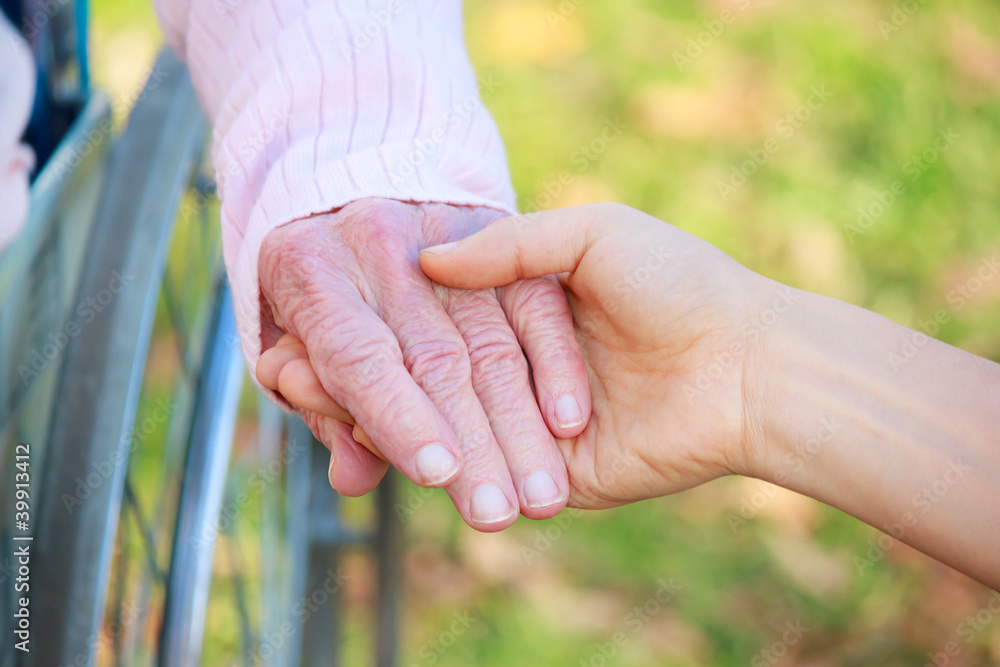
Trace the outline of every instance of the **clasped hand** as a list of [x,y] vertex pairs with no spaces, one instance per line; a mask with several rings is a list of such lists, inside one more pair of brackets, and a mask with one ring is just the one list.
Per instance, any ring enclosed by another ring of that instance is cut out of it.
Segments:
[[490,209],[369,199],[356,202],[335,213],[292,222],[269,233],[258,256],[261,289],[265,302],[258,380],[295,406],[318,439],[331,448],[330,482],[341,493],[355,497],[375,488],[390,463],[421,487],[445,487],[461,515],[472,527],[485,531],[501,530],[515,521],[519,513],[538,519],[552,517],[564,507],[570,493],[565,462],[553,436],[567,438],[578,436],[590,418],[591,405],[585,365],[575,338],[569,308],[560,285],[552,276],[515,281],[497,289],[462,290],[436,286],[418,268],[418,251],[429,246],[454,241],[478,231],[503,214]]
[[[265,249],[262,264],[275,278],[264,286],[286,336],[260,359],[258,378],[304,412],[312,428],[334,451],[330,482],[342,493],[365,493],[383,472],[377,457],[356,445],[343,422],[357,422],[356,436],[419,484],[446,486],[463,518],[479,530],[498,530],[515,520],[515,493],[522,513],[532,518],[549,518],[565,505],[597,509],[676,492],[727,474],[747,472],[754,447],[747,424],[747,366],[756,354],[745,325],[770,284],[703,240],[625,206],[605,204],[504,219],[462,242],[427,248],[435,242],[460,240],[497,216],[489,212],[369,201],[345,216],[315,219],[277,232],[309,239],[296,252],[319,259],[312,275],[282,274],[279,265],[303,266],[300,259]],[[708,386],[699,381],[699,372],[718,357],[732,360]],[[453,468],[435,451],[432,467],[424,468],[425,447],[441,447],[456,456]],[[563,415],[558,400],[567,394],[579,401],[580,413]],[[487,486],[491,513],[484,517],[477,502]],[[538,408],[518,341],[531,363]],[[586,368],[574,341],[565,289]],[[512,499],[508,515],[501,510],[501,493]],[[548,505],[533,501],[535,492],[553,499]],[[389,363],[372,363],[387,354]]]

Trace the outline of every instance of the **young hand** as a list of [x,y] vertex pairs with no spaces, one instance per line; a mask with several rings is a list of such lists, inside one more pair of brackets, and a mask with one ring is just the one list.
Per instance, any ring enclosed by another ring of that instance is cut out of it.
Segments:
[[758,333],[750,322],[780,291],[780,286],[752,272],[710,244],[668,224],[621,204],[598,204],[504,219],[457,244],[426,249],[420,256],[421,269],[439,284],[472,289],[505,284],[528,277],[556,273],[568,294],[578,336],[590,371],[593,414],[586,430],[578,437],[559,441],[570,473],[570,505],[587,508],[607,507],[684,490],[720,476],[746,471],[747,424],[745,364],[754,355]]
[[[586,429],[576,438],[557,440],[569,470],[570,505],[598,509],[678,491],[744,468],[744,361],[754,342],[746,324],[768,283],[709,244],[674,227],[625,206],[604,204],[503,219],[454,246],[439,246],[420,253],[420,265],[428,276],[442,284],[469,289],[506,285],[525,278],[557,273],[568,294],[579,338],[589,369],[594,412]],[[282,384],[282,393],[291,403],[324,413],[324,403],[331,405],[317,380],[288,373],[295,381]],[[261,358],[261,367],[271,368],[267,376],[286,375],[276,364],[289,363],[294,351]],[[298,342],[287,336],[279,346],[305,354]],[[708,377],[703,370],[718,361],[718,373]],[[357,439],[371,445],[365,434],[356,430]]]

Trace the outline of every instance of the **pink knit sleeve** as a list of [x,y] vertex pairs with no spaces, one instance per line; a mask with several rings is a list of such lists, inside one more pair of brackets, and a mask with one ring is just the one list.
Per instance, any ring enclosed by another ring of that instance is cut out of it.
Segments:
[[261,313],[257,261],[262,239],[274,228],[303,217],[328,212],[364,197],[486,206],[510,213],[516,209],[503,146],[492,118],[481,102],[478,85],[464,46],[461,0],[156,0],[158,13],[169,43],[187,63],[199,98],[214,126],[213,158],[222,206],[223,243],[244,354],[252,370],[260,354]]

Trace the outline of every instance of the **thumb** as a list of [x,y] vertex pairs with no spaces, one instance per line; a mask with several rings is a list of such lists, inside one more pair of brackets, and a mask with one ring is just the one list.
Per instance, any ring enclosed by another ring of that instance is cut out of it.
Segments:
[[595,204],[504,218],[496,221],[476,234],[457,242],[427,248],[419,254],[420,267],[428,277],[442,285],[467,289],[478,289],[508,285],[518,280],[534,278],[550,274],[574,272],[587,252],[603,234],[603,222],[614,215],[612,208],[617,204]]

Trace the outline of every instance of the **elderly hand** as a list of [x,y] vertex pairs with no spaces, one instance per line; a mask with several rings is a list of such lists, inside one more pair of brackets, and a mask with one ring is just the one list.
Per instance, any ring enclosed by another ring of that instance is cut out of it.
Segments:
[[564,462],[552,435],[573,438],[585,428],[591,408],[586,369],[573,332],[571,315],[562,289],[552,276],[514,282],[504,288],[467,291],[436,287],[418,268],[418,252],[427,246],[459,240],[503,215],[491,209],[370,199],[352,203],[337,212],[289,223],[268,234],[260,250],[260,283],[275,322],[261,326],[264,352],[257,367],[258,380],[297,406],[317,437],[331,449],[330,481],[344,495],[361,495],[376,487],[387,466],[351,436],[355,421],[376,450],[419,486],[445,487],[463,518],[475,529],[494,532],[512,524],[520,511],[530,518],[550,518],[564,507],[570,491]]
[[[427,275],[442,284],[471,289],[512,284],[524,279],[558,272],[567,291],[590,375],[594,415],[581,435],[558,440],[569,473],[570,505],[585,508],[603,508],[680,491],[726,474],[747,472],[744,363],[756,356],[753,318],[774,298],[777,285],[748,270],[711,245],[661,221],[619,204],[602,204],[505,219],[452,247],[430,248],[420,254],[420,263]],[[306,376],[284,386],[283,394],[293,402],[320,402],[320,389]]]

